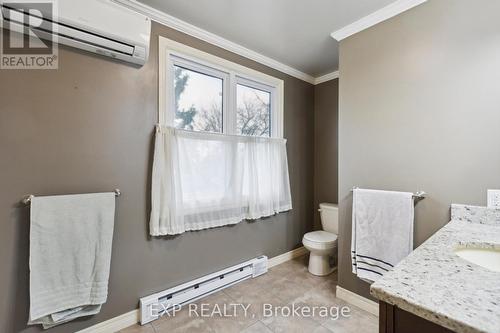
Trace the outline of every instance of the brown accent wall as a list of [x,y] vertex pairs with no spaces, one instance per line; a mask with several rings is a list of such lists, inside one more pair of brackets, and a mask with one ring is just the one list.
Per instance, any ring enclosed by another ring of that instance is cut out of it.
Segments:
[[321,230],[320,216],[318,211],[319,203],[325,202],[330,203],[338,203],[338,97],[339,79],[334,79],[315,86],[314,97],[314,194],[315,230]]
[[339,197],[341,204],[339,285],[363,296],[369,296],[368,286],[351,273],[350,254],[352,186],[380,189],[412,191],[423,190],[428,191],[428,198],[416,205],[415,232],[415,247],[420,244],[449,221],[449,209],[451,202],[486,205],[486,189],[500,187],[500,156],[498,146],[500,139],[500,19],[500,1],[431,0],[389,20],[348,38],[340,43],[339,161]]
[[[24,194],[48,195],[108,191],[120,187],[122,195],[117,201],[116,216],[108,300],[100,314],[54,328],[51,332],[73,332],[137,308],[139,298],[262,254],[272,257],[300,246],[303,234],[312,229],[313,209],[313,128],[314,89],[312,85],[176,31],[154,24],[150,59],[145,66],[138,68],[73,49],[60,47],[59,70],[0,70],[0,303],[0,332],[39,332],[39,327],[25,328],[28,317],[28,264],[29,208],[18,204]],[[157,94],[158,68],[157,43],[158,35],[164,36],[249,67],[283,79],[285,83],[285,136],[288,140],[288,154],[293,204],[293,211],[255,222],[243,222],[235,226],[210,229],[167,238],[152,238],[148,237],[149,200],[153,142],[153,129],[157,119]]]

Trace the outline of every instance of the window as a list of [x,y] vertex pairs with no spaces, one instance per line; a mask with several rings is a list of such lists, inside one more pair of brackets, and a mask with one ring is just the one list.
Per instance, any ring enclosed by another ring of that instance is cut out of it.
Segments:
[[187,130],[215,132],[223,133],[223,115],[222,111],[223,103],[223,78],[196,71],[176,65],[174,65],[174,98],[175,112],[174,127]]
[[246,219],[258,219],[292,209],[286,146],[286,140],[282,138],[283,128],[283,81],[167,39],[159,37],[159,124],[156,129],[154,158],[152,174],[152,190],[150,228],[151,235],[169,235],[238,223]]
[[224,134],[281,138],[283,134],[283,81],[270,76],[165,38],[160,37],[159,43],[160,47],[160,123],[183,130],[211,132]]
[[272,90],[263,86],[257,86],[244,81],[241,83],[237,83],[237,95],[236,93],[237,109],[236,116],[237,134],[241,135],[260,136],[271,136],[271,110]]

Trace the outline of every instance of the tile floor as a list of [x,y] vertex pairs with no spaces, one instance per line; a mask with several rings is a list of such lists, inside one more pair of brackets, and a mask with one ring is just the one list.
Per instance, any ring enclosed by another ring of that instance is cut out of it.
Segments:
[[[307,272],[307,257],[302,257],[271,268],[268,273],[259,277],[247,280],[209,296],[195,303],[197,311],[190,311],[186,306],[174,316],[161,318],[145,326],[134,325],[119,332],[124,333],[175,333],[188,332],[192,333],[203,332],[229,333],[238,332],[249,333],[292,332],[337,333],[378,333],[378,318],[373,315],[336,298],[335,291],[337,280],[336,272],[326,277],[316,277]],[[291,309],[293,303],[298,307],[308,307],[341,309],[346,306],[350,310],[348,316],[339,316],[335,319],[318,310],[314,316],[308,314],[297,316],[287,316],[286,309],[283,314],[278,311],[277,315],[269,316],[269,311],[263,311],[265,303],[268,309],[272,306],[274,310],[279,306]],[[216,315],[212,317],[204,317],[200,307],[204,303],[208,313],[226,308],[231,317],[224,317]],[[233,304],[241,304],[250,308],[245,312],[241,306],[233,306]]]

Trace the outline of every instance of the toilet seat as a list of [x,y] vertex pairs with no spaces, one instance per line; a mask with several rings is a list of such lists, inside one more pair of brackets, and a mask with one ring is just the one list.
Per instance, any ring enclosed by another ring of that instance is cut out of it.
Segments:
[[303,245],[318,249],[330,249],[336,246],[337,239],[337,235],[329,232],[323,231],[316,231],[310,232],[305,234],[303,238]]

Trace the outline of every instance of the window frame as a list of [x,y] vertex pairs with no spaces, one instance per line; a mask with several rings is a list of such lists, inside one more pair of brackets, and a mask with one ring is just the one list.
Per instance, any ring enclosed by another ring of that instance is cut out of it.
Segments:
[[270,106],[271,110],[270,120],[271,124],[270,138],[283,138],[283,132],[284,114],[283,110],[284,90],[284,81],[274,77],[205,52],[178,42],[159,36],[159,105],[158,118],[160,124],[173,126],[175,115],[173,111],[175,107],[174,84],[174,65],[182,64],[183,68],[222,79],[223,83],[222,113],[223,121],[222,134],[236,135],[237,89],[237,83],[270,93],[271,102]]

